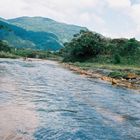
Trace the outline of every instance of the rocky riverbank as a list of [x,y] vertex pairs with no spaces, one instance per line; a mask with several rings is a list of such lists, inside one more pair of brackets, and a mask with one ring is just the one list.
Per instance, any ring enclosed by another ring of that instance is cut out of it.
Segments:
[[73,64],[63,63],[63,66],[66,68],[70,69],[70,70],[80,74],[83,75],[87,76],[87,77],[100,79],[104,81],[106,81],[110,83],[115,86],[119,86],[128,88],[133,89],[139,90],[140,92],[140,75],[138,75],[134,73],[128,73],[124,76],[117,78],[113,78],[109,76],[109,73],[113,71],[112,70],[102,69],[87,69],[85,70],[77,66],[71,65]]

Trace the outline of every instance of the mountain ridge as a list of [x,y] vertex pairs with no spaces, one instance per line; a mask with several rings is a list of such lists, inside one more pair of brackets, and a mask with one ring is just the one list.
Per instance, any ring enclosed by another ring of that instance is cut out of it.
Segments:
[[80,30],[89,30],[85,27],[83,27],[76,25],[68,24],[60,22],[58,22],[54,20],[49,18],[36,16],[37,17],[32,17],[22,16],[24,17],[20,17],[12,19],[7,20],[9,23],[10,21],[10,23],[23,28],[27,30],[36,31],[41,31],[50,32],[58,36],[58,37],[61,42],[62,43],[70,41],[73,37],[74,34],[79,33]]
[[56,51],[62,48],[63,47],[63,43],[66,42],[70,41],[73,37],[73,35],[79,33],[80,30],[88,30],[87,28],[69,24],[58,22],[52,19],[46,17],[42,17],[36,16],[38,17],[32,17],[24,16],[22,17],[15,18],[11,19],[8,19],[0,18],[0,25],[8,26],[9,29],[12,30],[11,32],[5,29],[0,29],[0,39],[2,40],[6,40],[11,46],[20,47],[27,47],[36,49],[47,50],[51,50]]
[[0,27],[1,25],[0,34],[0,39],[3,40],[7,41],[8,44],[13,47],[22,48],[30,48],[44,50],[53,50],[55,51],[61,48],[62,48],[62,46],[59,42],[57,36],[51,33],[43,32],[38,32],[28,31],[24,29],[14,25],[12,25],[6,22],[0,21]]

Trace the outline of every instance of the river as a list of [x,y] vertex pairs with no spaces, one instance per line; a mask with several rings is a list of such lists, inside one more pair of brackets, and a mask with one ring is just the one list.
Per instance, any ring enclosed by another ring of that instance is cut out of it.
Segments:
[[35,60],[31,62],[20,60],[4,59],[0,59],[0,140],[140,140],[140,95],[137,91],[113,86],[96,79],[91,79],[74,73],[64,68],[56,62],[41,60],[43,61]]

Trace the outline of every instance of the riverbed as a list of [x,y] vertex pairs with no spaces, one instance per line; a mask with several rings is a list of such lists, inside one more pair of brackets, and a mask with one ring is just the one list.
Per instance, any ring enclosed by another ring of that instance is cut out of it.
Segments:
[[29,61],[6,59],[0,59],[0,140],[140,140],[140,95],[137,91],[119,87],[115,87],[105,82],[95,79],[88,78],[82,75],[76,74],[64,68],[59,64],[57,62],[44,60],[35,60]]

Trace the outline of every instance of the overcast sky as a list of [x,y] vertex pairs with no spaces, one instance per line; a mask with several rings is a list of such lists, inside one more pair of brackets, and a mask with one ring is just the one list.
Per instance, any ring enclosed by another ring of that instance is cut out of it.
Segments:
[[58,21],[73,24],[79,25],[87,27],[92,30],[100,33],[109,37],[135,37],[140,40],[140,0],[0,0],[0,16],[4,18],[13,18],[23,16],[39,16],[48,17]]

